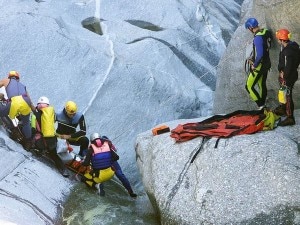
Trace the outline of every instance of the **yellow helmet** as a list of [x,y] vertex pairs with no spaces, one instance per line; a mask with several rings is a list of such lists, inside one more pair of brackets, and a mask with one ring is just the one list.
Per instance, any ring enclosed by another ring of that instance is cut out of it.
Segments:
[[69,114],[75,114],[77,111],[77,107],[76,103],[72,101],[68,101],[67,103],[66,101],[65,108],[66,112]]
[[16,71],[10,71],[8,75],[8,79],[9,78],[15,77],[17,79],[21,78],[20,77],[18,72]]

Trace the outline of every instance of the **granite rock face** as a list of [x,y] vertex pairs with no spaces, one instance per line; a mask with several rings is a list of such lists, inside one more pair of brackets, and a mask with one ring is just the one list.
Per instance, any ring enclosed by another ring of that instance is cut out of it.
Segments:
[[[300,138],[299,134],[300,112],[296,110],[296,125],[289,127],[279,127],[271,131],[260,132],[252,135],[243,135],[221,140],[215,149],[215,144],[217,140],[213,138],[205,142],[200,153],[192,164],[192,158],[202,142],[202,138],[198,138],[182,143],[175,143],[168,133],[152,137],[150,130],[137,136],[136,145],[137,162],[145,189],[152,203],[160,215],[162,224],[183,225],[212,225],[233,224],[237,225],[256,224],[264,225],[269,224],[300,224],[300,175],[299,146]],[[259,21],[261,27],[267,27],[275,35],[276,30],[283,28],[289,29],[293,35],[293,40],[300,42],[300,23],[299,10],[300,2],[296,0],[272,0],[268,1],[260,0],[251,1],[247,0],[243,3],[240,23],[225,52],[219,64],[217,74],[218,78],[216,87],[213,114],[229,113],[238,110],[251,110],[256,109],[255,103],[251,101],[245,89],[246,75],[244,71],[244,62],[252,46],[252,34],[244,28],[244,23],[248,17],[256,17]],[[277,68],[278,56],[280,48],[275,39],[270,53],[272,62],[272,66],[267,80],[268,92],[267,105],[272,108],[277,105],[278,75]],[[300,108],[299,95],[299,88],[300,82],[298,82],[293,90],[296,108]],[[196,120],[174,121],[166,124],[174,129],[178,123],[194,122]],[[204,119],[199,117],[198,121]]]
[[18,144],[17,144],[6,136],[7,134],[1,128],[0,133],[0,152],[1,156],[0,161],[1,166],[0,177],[0,224],[20,224],[24,225],[41,224],[56,224],[60,223],[60,219],[63,209],[63,204],[70,192],[73,185],[71,180],[64,178],[54,167],[51,161],[40,158],[33,157],[32,154],[26,151]]
[[[169,133],[153,136],[149,130],[139,135],[136,142],[136,148],[137,162],[145,189],[152,203],[160,215],[162,224],[187,225],[212,224],[216,225],[227,224],[300,224],[300,175],[299,171],[300,165],[298,148],[300,140],[299,132],[300,126],[296,125],[289,127],[279,127],[274,130],[261,132],[251,135],[234,136],[228,139],[221,139],[215,149],[216,138],[210,139],[203,144],[202,149],[192,164],[192,158],[202,142],[202,138],[198,138],[182,143],[177,143],[171,138]],[[175,121],[166,124],[173,128],[180,123],[195,122],[191,120],[187,121]],[[299,125],[299,111],[296,121]],[[203,120],[199,117],[198,121]]]

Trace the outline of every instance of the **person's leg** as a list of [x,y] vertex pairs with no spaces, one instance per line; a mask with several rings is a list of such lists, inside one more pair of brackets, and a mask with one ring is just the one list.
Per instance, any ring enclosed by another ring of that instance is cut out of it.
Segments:
[[116,161],[114,162],[113,163],[113,167],[115,170],[115,174],[119,180],[120,180],[122,184],[126,189],[131,197],[137,197],[137,196],[133,191],[131,186],[127,178],[122,171],[122,170],[118,162]]
[[249,75],[246,82],[246,86],[245,87],[250,96],[250,98],[254,101],[255,101],[258,106],[258,107],[262,106],[261,100],[261,96],[260,95],[255,88],[259,80],[260,78],[261,80],[261,75],[260,73],[256,71],[251,71]]
[[81,137],[79,140],[80,148],[79,155],[84,156],[86,155],[89,143],[89,139],[85,136]]
[[291,87],[292,88],[288,88],[286,96],[286,113],[287,117],[282,121],[281,120],[278,124],[278,126],[288,126],[293,125],[295,124],[294,111],[294,104],[293,100],[292,93],[293,88]]
[[110,166],[109,168],[101,170],[97,173],[95,173],[94,177],[95,187],[97,190],[99,195],[101,196],[105,196],[105,194],[103,182],[110,180],[113,176],[114,176],[115,172]]
[[56,167],[59,171],[64,177],[68,177],[69,175],[69,174],[65,166],[65,165],[59,156],[58,157],[57,150],[57,138],[55,137],[46,137],[45,139],[44,137],[45,144],[49,153],[49,157],[52,159],[55,164]]
[[80,146],[79,156],[80,155],[81,156],[85,156],[86,153],[88,148],[89,143],[89,139],[85,136],[80,137],[78,140],[74,141],[76,140],[68,140],[68,141],[71,145]]
[[8,104],[0,104],[0,115],[1,117],[8,116],[9,114],[10,109],[11,105],[11,102],[6,103]]
[[287,102],[286,105],[286,113],[288,117],[293,117],[294,115],[293,116],[294,112],[293,114],[294,110],[294,104],[293,100],[292,93],[293,88],[288,88],[287,94],[286,97]]
[[35,139],[34,146],[34,148],[38,150],[36,153],[37,154],[39,155],[37,156],[41,156],[44,152],[46,148],[45,144],[43,140],[42,135],[39,139]]
[[11,102],[6,103],[8,104],[0,104],[0,117],[2,117],[2,121],[3,121],[5,127],[10,130],[12,131],[15,127],[10,117],[9,118],[9,113],[11,105]]
[[24,139],[23,148],[26,150],[28,150],[32,148],[32,131],[30,121],[30,114],[26,115],[21,115],[18,117],[22,123],[22,131],[21,129],[23,136],[24,134]]
[[26,115],[20,115],[19,117],[22,122],[22,132],[24,135],[26,139],[31,139],[32,135],[32,131],[30,123],[30,114]]
[[96,182],[94,180],[93,171],[92,171],[88,173],[83,174],[85,175],[83,177],[82,175],[81,182],[85,183],[88,187],[95,188],[95,186]]
[[100,193],[100,196],[105,196],[104,185],[104,183],[100,183],[99,187],[100,191],[99,189]]
[[[12,104],[14,108],[16,104],[16,106],[20,115],[14,115],[17,116],[22,122],[22,132],[24,135],[26,139],[31,141],[32,133],[30,121],[30,116],[31,110],[30,106],[31,102],[29,98],[27,96],[25,97],[17,96],[21,98],[14,99]],[[11,116],[11,111],[10,114]]]
[[268,70],[264,70],[266,71],[262,71],[261,81],[259,81],[261,85],[260,86],[260,92],[261,100],[261,104],[264,105],[266,104],[267,93],[267,89],[266,82],[267,78]]

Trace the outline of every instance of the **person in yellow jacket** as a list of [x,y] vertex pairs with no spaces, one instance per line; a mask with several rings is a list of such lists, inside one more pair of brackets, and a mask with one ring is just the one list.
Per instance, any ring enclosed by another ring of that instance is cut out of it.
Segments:
[[31,119],[31,124],[34,136],[33,141],[36,149],[42,152],[47,151],[49,156],[54,162],[57,168],[62,174],[64,177],[68,177],[69,175],[68,171],[67,171],[63,162],[57,154],[57,139],[55,129],[55,111],[53,106],[50,106],[49,98],[43,96],[38,99],[37,107],[36,105],[36,110],[33,111],[34,115]]
[[[35,109],[35,106],[33,105],[25,85],[20,82],[20,74],[16,71],[10,71],[7,78],[0,80],[0,88],[4,86],[8,98],[7,100],[7,104],[0,104],[0,116],[2,117],[9,116],[10,119],[14,119],[16,117],[21,120],[23,125],[22,128],[22,132],[25,138],[23,145],[24,149],[29,150],[31,146],[31,136],[32,136],[30,124],[30,115],[31,111]],[[15,126],[11,123],[12,128]]]

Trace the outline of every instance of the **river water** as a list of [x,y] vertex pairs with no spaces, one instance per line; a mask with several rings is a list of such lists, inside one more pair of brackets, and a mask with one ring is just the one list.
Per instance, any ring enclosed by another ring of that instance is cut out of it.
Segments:
[[112,180],[105,182],[105,189],[106,195],[102,197],[96,194],[96,190],[89,189],[82,182],[75,185],[64,206],[62,221],[58,224],[69,225],[119,225],[123,224],[138,225],[159,225],[160,223],[158,217],[155,213],[149,200],[145,192],[139,193],[137,198],[131,198],[120,183],[113,178]]

